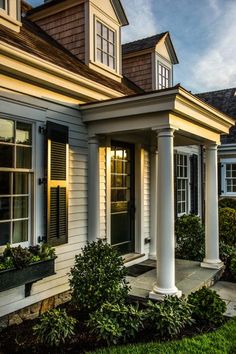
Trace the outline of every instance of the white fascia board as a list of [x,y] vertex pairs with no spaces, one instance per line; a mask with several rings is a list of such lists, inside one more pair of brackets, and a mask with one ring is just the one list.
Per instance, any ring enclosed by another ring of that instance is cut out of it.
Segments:
[[[77,84],[80,86],[88,88],[95,92],[98,92],[104,95],[108,98],[115,98],[125,96],[120,92],[116,91],[108,87],[94,81],[86,78],[81,75],[73,73],[70,71],[60,67],[45,60],[23,51],[17,48],[13,47],[9,45],[4,42],[0,41],[0,53],[1,53],[25,63],[57,76],[62,77],[62,78]],[[75,93],[78,95],[78,91]],[[52,84],[50,81],[50,85]]]

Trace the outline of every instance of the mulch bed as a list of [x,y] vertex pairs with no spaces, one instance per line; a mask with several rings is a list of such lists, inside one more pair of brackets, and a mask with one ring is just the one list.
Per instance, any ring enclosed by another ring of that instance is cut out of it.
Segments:
[[[86,315],[75,311],[71,305],[67,303],[66,308],[68,314],[78,319],[78,321],[75,332],[76,334],[71,340],[63,345],[61,345],[59,349],[53,348],[49,348],[43,345],[38,344],[34,335],[33,334],[33,327],[38,321],[37,319],[26,321],[19,325],[14,325],[1,331],[0,334],[0,354],[4,354],[23,353],[21,354],[36,353],[52,354],[59,353],[86,353],[89,351],[93,351],[99,348],[106,347],[106,342],[97,342],[96,337],[89,333],[84,322]],[[181,339],[187,337],[192,337],[198,334],[205,333],[215,330],[216,327],[193,326],[184,329],[177,339]],[[155,340],[152,333],[143,331],[143,332],[139,334],[137,339],[129,342],[134,343],[149,342]]]

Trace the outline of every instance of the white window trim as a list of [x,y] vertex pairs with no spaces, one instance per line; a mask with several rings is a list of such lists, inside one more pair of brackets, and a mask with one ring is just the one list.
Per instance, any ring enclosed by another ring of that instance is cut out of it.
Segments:
[[[180,217],[186,214],[188,215],[190,212],[191,199],[190,190],[190,158],[191,154],[183,152],[176,150],[176,154],[178,155],[182,155],[187,157],[187,192],[187,208],[186,212],[180,213],[177,212],[177,216]],[[178,208],[177,201],[176,199],[176,208]],[[176,175],[177,182],[178,184],[178,178]],[[177,190],[178,192],[178,186],[176,186]]]
[[[99,17],[95,16],[94,17],[94,60],[95,64],[108,71],[112,73],[117,74],[117,63],[118,59],[117,40],[117,30],[116,30],[101,19]],[[115,67],[113,68],[109,67],[109,66],[102,63],[98,60],[97,55],[97,22],[99,22],[110,30],[114,32],[114,51]]]
[[236,196],[236,192],[227,192],[226,175],[226,165],[229,164],[236,164],[236,159],[234,158],[230,158],[226,159],[222,159],[220,160],[221,166],[221,192],[220,196],[234,197]]

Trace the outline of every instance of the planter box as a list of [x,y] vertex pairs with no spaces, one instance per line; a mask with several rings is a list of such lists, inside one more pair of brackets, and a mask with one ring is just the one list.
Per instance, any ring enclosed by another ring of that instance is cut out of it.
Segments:
[[36,262],[31,264],[25,268],[21,269],[11,269],[0,271],[0,292],[8,290],[22,285],[26,285],[25,290],[25,295],[28,296],[30,295],[30,290],[33,283],[44,278],[55,274],[55,258],[44,261]]

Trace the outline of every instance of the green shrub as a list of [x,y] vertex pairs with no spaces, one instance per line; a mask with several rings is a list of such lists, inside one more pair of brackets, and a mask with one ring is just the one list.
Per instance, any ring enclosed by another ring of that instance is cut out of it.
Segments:
[[188,296],[188,301],[193,307],[192,317],[197,321],[197,323],[208,325],[216,325],[222,323],[223,319],[223,315],[226,309],[226,305],[225,303],[216,292],[205,287],[193,293]]
[[222,208],[231,208],[236,210],[236,199],[228,198],[222,198],[224,199],[220,199],[219,202],[219,207]]
[[219,234],[220,240],[224,242],[229,245],[236,247],[236,210],[235,210],[231,208],[220,208],[219,211]]
[[195,215],[184,215],[176,220],[175,228],[176,240],[177,245],[176,248],[176,257],[178,258],[197,261],[201,261],[204,257],[205,253],[205,243],[204,228],[199,217]]
[[148,327],[158,336],[162,338],[167,338],[175,336],[180,333],[180,332],[184,327],[193,323],[191,315],[192,315],[192,306],[187,302],[185,298],[179,298],[175,296],[168,296],[161,302],[153,302],[149,301],[146,313],[146,317],[148,322]]
[[73,317],[68,316],[65,310],[56,309],[52,309],[42,315],[38,324],[33,327],[34,334],[36,335],[39,343],[48,345],[49,346],[54,346],[58,347],[60,344],[64,343],[74,335],[74,330],[76,321]]
[[231,257],[230,264],[230,270],[232,275],[235,280],[236,278],[236,253]]
[[27,265],[29,265],[30,264],[32,255],[31,254],[28,249],[24,248],[23,249],[20,245],[17,247],[10,247],[10,245],[8,244],[5,249],[3,255],[3,256],[6,260],[6,258],[12,259],[12,261],[14,265],[15,268],[20,269],[27,267]]
[[77,308],[81,310],[92,311],[100,308],[104,302],[118,303],[123,302],[128,294],[129,288],[125,278],[127,271],[123,264],[122,258],[113,247],[99,240],[97,243],[95,242],[89,244],[84,247],[81,254],[75,257],[75,266],[71,269],[70,278],[70,286],[72,290],[72,300]]
[[144,313],[137,308],[131,305],[118,304],[104,303],[102,307],[95,312],[90,314],[90,318],[88,322],[88,326],[96,336],[98,340],[105,340],[108,345],[117,343],[121,341],[125,341],[129,338],[135,337],[139,331],[142,327],[144,317]]
[[233,256],[232,255],[236,254],[236,247],[227,244],[223,241],[220,241],[219,245],[219,249],[220,259],[225,263],[223,264],[227,264],[229,259]]

